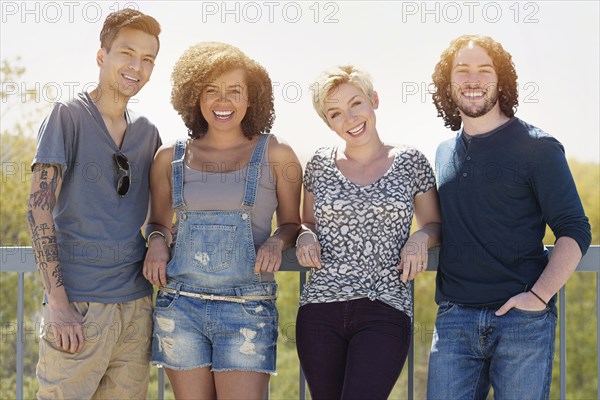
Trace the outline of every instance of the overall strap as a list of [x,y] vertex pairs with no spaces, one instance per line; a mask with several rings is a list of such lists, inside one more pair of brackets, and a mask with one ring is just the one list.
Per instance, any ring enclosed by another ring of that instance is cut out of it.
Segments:
[[174,149],[174,154],[172,163],[172,204],[174,210],[185,206],[183,195],[184,160],[187,139],[177,139]]
[[247,167],[246,185],[245,186],[244,197],[242,205],[243,208],[249,208],[253,209],[255,204],[256,195],[261,174],[263,154],[269,139],[273,135],[269,134],[260,134],[256,145],[254,149],[249,163]]

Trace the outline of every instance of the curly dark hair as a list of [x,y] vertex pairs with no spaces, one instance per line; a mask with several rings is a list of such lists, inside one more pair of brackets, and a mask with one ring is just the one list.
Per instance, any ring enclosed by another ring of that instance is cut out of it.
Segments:
[[459,130],[462,122],[457,106],[451,98],[451,73],[453,61],[457,52],[471,42],[485,50],[491,58],[498,76],[499,98],[498,102],[501,110],[507,117],[514,117],[518,104],[517,76],[511,55],[503,49],[501,44],[486,36],[476,35],[463,35],[453,40],[450,45],[442,54],[436,66],[432,77],[435,90],[432,95],[434,104],[438,112],[438,117],[444,118],[444,125],[454,131]]
[[160,41],[158,37],[161,31],[161,28],[158,22],[152,17],[134,9],[126,8],[109,14],[104,22],[100,35],[101,47],[106,49],[108,53],[116,37],[122,29],[127,28],[139,30],[156,37],[160,49]]
[[171,102],[174,108],[181,116],[188,130],[189,138],[199,138],[205,135],[208,129],[208,123],[201,113],[199,102],[205,85],[209,84],[225,73],[241,67],[245,72],[249,106],[241,124],[244,135],[249,139],[258,134],[270,132],[275,118],[272,83],[270,78],[265,68],[247,56],[238,48],[225,43],[213,42],[202,42],[187,49],[177,62],[172,73],[172,83]]

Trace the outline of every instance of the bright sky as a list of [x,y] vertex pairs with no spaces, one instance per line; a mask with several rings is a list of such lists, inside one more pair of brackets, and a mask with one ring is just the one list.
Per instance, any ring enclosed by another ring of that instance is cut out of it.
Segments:
[[[1,58],[14,61],[19,55],[28,71],[22,82],[2,82],[3,90],[38,88],[41,102],[54,102],[51,88],[64,100],[83,89],[91,90],[98,76],[95,55],[99,45],[98,35],[106,15],[116,9],[132,6],[155,17],[162,25],[161,48],[151,80],[130,104],[132,109],[148,116],[158,127],[165,143],[186,135],[186,128],[170,105],[170,76],[174,63],[187,47],[201,41],[222,41],[235,45],[267,68],[274,83],[276,121],[272,132],[286,140],[305,162],[318,147],[335,144],[339,141],[312,109],[309,85],[320,72],[330,66],[351,63],[362,67],[373,76],[381,103],[377,113],[379,134],[385,142],[409,144],[419,148],[432,162],[438,142],[455,135],[443,126],[427,91],[435,64],[450,41],[461,34],[476,33],[493,36],[512,54],[519,78],[520,103],[517,116],[547,131],[565,145],[567,156],[586,161],[600,162],[599,123],[599,37],[599,1],[499,1],[495,2],[461,1],[454,2],[386,1],[285,2],[280,1],[232,2],[213,1],[91,2],[68,1],[43,2],[1,1]],[[3,130],[12,121],[8,117],[1,122]]]

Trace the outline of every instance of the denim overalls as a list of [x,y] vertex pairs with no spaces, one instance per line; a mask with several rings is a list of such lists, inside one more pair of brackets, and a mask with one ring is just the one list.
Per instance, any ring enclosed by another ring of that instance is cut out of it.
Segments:
[[199,211],[187,210],[183,197],[183,181],[186,140],[176,141],[172,166],[172,202],[178,216],[177,234],[171,260],[167,265],[167,286],[158,292],[155,309],[152,362],[169,368],[181,370],[210,366],[212,371],[240,370],[275,373],[275,359],[277,336],[277,311],[275,305],[276,283],[261,283],[260,274],[253,273],[256,255],[252,232],[251,217],[260,178],[261,164],[265,147],[271,135],[260,134],[246,170],[245,190],[240,209],[229,211]]

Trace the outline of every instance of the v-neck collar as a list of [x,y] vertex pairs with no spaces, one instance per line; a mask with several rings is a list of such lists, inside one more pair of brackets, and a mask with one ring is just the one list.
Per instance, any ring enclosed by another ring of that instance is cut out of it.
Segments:
[[124,115],[126,123],[126,126],[121,145],[119,147],[110,134],[102,116],[98,108],[92,99],[88,92],[84,92],[85,98],[90,107],[91,112],[99,127],[102,132],[104,137],[115,150],[120,152],[124,148],[125,142],[128,136],[127,134],[130,128],[131,122],[129,112],[127,108],[125,108]]
[[359,188],[368,188],[378,184],[388,176],[392,172],[395,167],[396,163],[399,158],[399,153],[397,149],[395,149],[394,159],[386,171],[379,177],[374,181],[368,184],[362,185],[351,180],[344,175],[337,164],[336,157],[337,151],[340,149],[336,146],[331,149],[330,156],[330,160],[331,166],[335,172],[338,178],[355,186]]

